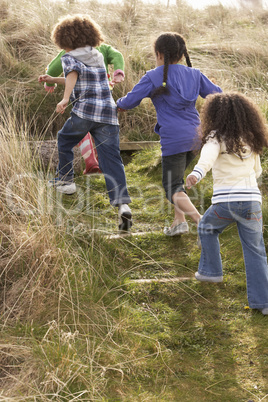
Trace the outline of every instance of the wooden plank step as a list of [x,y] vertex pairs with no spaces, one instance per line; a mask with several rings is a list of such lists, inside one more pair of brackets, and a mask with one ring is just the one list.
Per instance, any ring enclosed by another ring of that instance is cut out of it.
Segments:
[[159,234],[163,232],[157,231],[148,231],[146,232],[130,232],[122,233],[107,235],[104,237],[107,239],[118,239],[128,237],[132,237],[143,236],[151,234]]
[[[52,169],[56,169],[58,163],[58,159],[57,140],[34,140],[28,142],[34,156],[38,159],[42,161],[42,165],[46,168],[49,166]],[[156,141],[139,141],[125,142],[123,140],[120,144],[120,151],[136,151],[149,148],[159,145],[160,148],[160,142]],[[81,156],[81,152],[78,147],[74,147],[74,169],[76,173],[81,173],[83,170],[83,160]]]
[[159,141],[131,141],[129,142],[121,142],[120,145],[120,150],[123,151],[128,151],[126,150],[132,151],[146,149],[154,147],[157,145],[161,146]]
[[154,278],[148,279],[150,278],[140,279],[134,279],[129,281],[129,283],[143,284],[158,283],[170,283],[183,282],[195,279],[194,276],[192,277],[182,277],[164,278]]

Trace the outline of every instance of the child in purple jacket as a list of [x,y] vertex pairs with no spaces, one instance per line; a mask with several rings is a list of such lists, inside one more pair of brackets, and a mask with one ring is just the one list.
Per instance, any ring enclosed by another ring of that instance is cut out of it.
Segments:
[[[167,199],[174,205],[175,209],[174,221],[170,227],[164,229],[164,233],[168,236],[173,236],[189,232],[189,228],[184,215],[188,214],[197,225],[201,216],[192,203],[186,193],[184,186],[184,174],[187,167],[195,156],[194,150],[199,147],[197,129],[200,124],[199,114],[196,109],[195,104],[199,95],[204,98],[209,94],[216,92],[222,92],[221,88],[213,83],[197,69],[190,68],[191,64],[184,38],[176,33],[164,33],[157,38],[154,47],[156,62],[156,68],[147,72],[136,86],[124,97],[117,101],[118,109],[122,111],[133,108],[139,105],[142,99],[147,97],[151,98],[157,113],[157,123],[154,131],[159,134],[162,152],[162,180]],[[179,63],[184,56],[186,60],[187,67]]]

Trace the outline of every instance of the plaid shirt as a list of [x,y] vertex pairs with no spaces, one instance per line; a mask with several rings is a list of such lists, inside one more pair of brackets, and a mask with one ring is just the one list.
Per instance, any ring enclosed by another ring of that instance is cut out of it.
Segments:
[[105,67],[101,68],[97,67],[91,67],[86,65],[80,61],[65,53],[61,59],[65,78],[71,71],[76,71],[78,74],[78,78],[72,93],[71,98],[73,105],[72,112],[76,114],[80,118],[97,122],[114,125],[118,125],[117,108],[109,88],[109,84]]

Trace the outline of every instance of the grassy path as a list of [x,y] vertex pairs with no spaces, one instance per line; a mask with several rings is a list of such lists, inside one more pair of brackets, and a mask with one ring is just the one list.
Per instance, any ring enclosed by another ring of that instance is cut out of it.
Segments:
[[[194,278],[200,255],[196,242],[197,238],[196,227],[191,224],[189,234],[170,238],[164,235],[162,229],[171,219],[172,211],[163,197],[159,148],[139,152],[126,167],[128,182],[133,201],[132,206],[134,220],[133,231],[130,236],[117,236],[115,229],[117,220],[116,211],[108,205],[103,176],[77,178],[78,193],[72,197],[49,194],[51,226],[44,227],[31,217],[18,217],[16,221],[26,225],[20,237],[21,256],[16,248],[2,287],[2,298],[4,305],[1,328],[2,342],[0,349],[1,377],[0,400],[11,401],[32,400],[130,402],[150,401],[229,402],[268,401],[268,367],[267,318],[247,307],[245,276],[242,252],[235,227],[230,227],[220,237],[225,281],[219,284],[198,283]],[[201,190],[190,194],[197,207],[205,209],[210,204],[211,180],[208,176]],[[18,243],[6,236],[1,243],[6,251]],[[39,268],[37,261],[45,262]],[[264,222],[267,215],[264,207]]]
[[[166,204],[159,209],[162,200],[159,196],[160,176],[159,154],[157,149],[139,154],[126,168],[130,182],[130,189],[137,180],[141,187],[142,196],[133,200],[134,227],[142,232],[124,237],[112,236],[104,241],[123,256],[120,273],[123,296],[123,313],[128,329],[123,340],[130,343],[130,351],[136,364],[131,374],[124,379],[120,387],[123,396],[117,400],[150,401],[255,401],[268,400],[268,366],[267,319],[257,312],[248,309],[247,304],[244,266],[241,247],[235,227],[230,227],[221,237],[222,254],[224,270],[224,282],[220,284],[211,284],[197,283],[194,279],[194,273],[197,269],[200,252],[196,244],[196,228],[192,224],[189,235],[168,238],[162,234],[163,225],[171,218],[172,212]],[[210,203],[211,180],[209,177],[204,185],[205,191],[202,202],[205,209]],[[200,198],[196,197],[196,204],[200,203]],[[143,232],[143,227],[147,227],[147,233]]]

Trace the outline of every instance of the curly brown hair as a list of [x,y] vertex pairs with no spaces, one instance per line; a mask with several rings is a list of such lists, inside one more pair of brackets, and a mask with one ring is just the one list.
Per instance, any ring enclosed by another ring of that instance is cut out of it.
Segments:
[[268,144],[268,131],[265,119],[257,105],[250,99],[241,93],[234,92],[228,93],[219,93],[208,95],[205,101],[200,114],[201,120],[201,130],[202,144],[206,143],[212,131],[216,131],[214,135],[219,142],[224,141],[227,153],[237,153],[242,159],[243,144],[249,146],[256,154],[261,154],[263,150]]
[[69,49],[73,50],[80,47],[90,46],[95,47],[100,45],[104,40],[100,29],[98,25],[87,15],[74,15],[62,18],[55,26],[52,32],[51,37],[52,41],[60,48],[65,50]]
[[156,40],[154,44],[154,48],[155,54],[158,52],[164,55],[164,60],[163,85],[155,89],[153,93],[152,92],[152,97],[158,96],[164,94],[169,94],[169,90],[167,84],[167,77],[169,65],[173,63],[179,62],[184,55],[188,67],[192,67],[192,65],[188,53],[185,40],[183,36],[175,32],[167,32],[160,35]]

